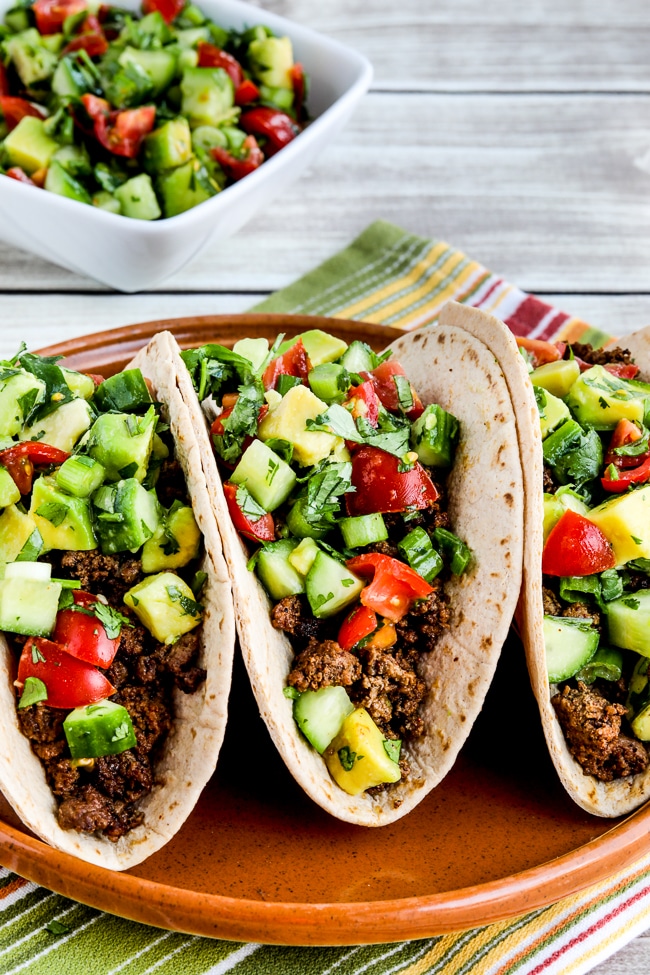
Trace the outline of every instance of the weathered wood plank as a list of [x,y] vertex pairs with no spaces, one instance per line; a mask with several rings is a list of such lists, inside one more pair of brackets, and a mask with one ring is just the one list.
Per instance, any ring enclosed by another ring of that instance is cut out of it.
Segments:
[[650,935],[647,933],[637,938],[606,961],[591,970],[593,975],[646,975],[650,968]]
[[[425,236],[443,238],[529,291],[647,292],[650,261],[650,96],[570,96],[428,95],[374,94],[365,99],[352,121],[299,182],[229,242],[214,243],[162,287],[172,292],[272,291],[286,284],[345,246],[370,222],[381,217]],[[5,246],[0,246],[0,291],[96,290],[96,285]]]

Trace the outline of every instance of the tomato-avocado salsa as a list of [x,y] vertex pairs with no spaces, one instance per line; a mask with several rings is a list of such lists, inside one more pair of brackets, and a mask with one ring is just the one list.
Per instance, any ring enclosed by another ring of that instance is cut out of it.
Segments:
[[540,417],[544,465],[543,632],[552,703],[570,752],[585,774],[606,782],[637,774],[649,766],[650,716],[650,452],[650,385],[638,379],[639,370],[625,349],[594,350],[588,345],[518,340],[522,353],[529,361]]
[[378,356],[364,341],[347,342],[314,328],[286,341],[281,334],[270,348],[266,339],[243,339],[229,349],[211,344],[182,354],[205,412],[211,417],[211,442],[221,469],[226,503],[234,526],[254,549],[248,563],[272,599],[271,624],[288,635],[295,654],[283,694],[293,701],[293,715],[303,735],[323,758],[334,781],[350,795],[384,789],[409,774],[408,763],[400,757],[402,741],[422,736],[426,731],[419,709],[427,688],[419,673],[420,656],[434,651],[439,635],[449,626],[450,612],[443,589],[444,579],[464,573],[472,558],[466,543],[454,533],[447,511],[446,481],[462,431],[456,418],[434,403],[424,406],[401,366],[389,352]]
[[250,173],[294,139],[307,121],[306,104],[307,77],[301,65],[294,62],[291,40],[261,25],[240,31],[224,29],[204,15],[197,6],[184,0],[144,0],[141,17],[121,7],[78,0],[35,0],[9,9],[0,28],[0,174],[113,213],[146,220],[175,216],[207,200]]
[[41,763],[58,807],[58,823],[61,828],[99,834],[116,841],[143,821],[139,803],[156,785],[156,761],[174,724],[174,688],[192,695],[203,684],[207,672],[198,664],[202,625],[201,591],[207,576],[199,569],[202,541],[162,405],[154,401],[140,369],[129,369],[106,380],[63,368],[54,357],[40,357],[22,350],[11,360],[0,363],[0,628],[12,650],[19,725]]

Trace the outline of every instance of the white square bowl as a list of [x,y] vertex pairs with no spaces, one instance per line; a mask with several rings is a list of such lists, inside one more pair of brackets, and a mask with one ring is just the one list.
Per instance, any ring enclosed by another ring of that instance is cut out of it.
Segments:
[[[212,238],[227,239],[295,180],[344,124],[372,81],[372,67],[363,55],[323,35],[240,0],[196,0],[204,13],[222,27],[240,29],[259,24],[267,25],[277,34],[291,37],[295,60],[301,63],[310,78],[308,109],[313,120],[294,140],[252,173],[208,200],[177,216],[150,222],[121,216],[0,176],[0,239],[77,273],[95,279],[127,294],[154,287],[188,263]],[[13,0],[0,0],[0,20],[13,4]],[[139,10],[138,0],[120,0],[120,6]]]

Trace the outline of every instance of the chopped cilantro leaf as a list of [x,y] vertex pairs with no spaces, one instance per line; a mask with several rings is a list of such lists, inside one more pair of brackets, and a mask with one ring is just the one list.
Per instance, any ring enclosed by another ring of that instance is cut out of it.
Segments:
[[346,771],[351,771],[356,761],[358,760],[357,753],[351,750],[349,746],[343,746],[337,753],[342,767]]
[[242,513],[249,521],[256,522],[268,512],[254,499],[244,485],[238,485],[236,493],[236,502]]
[[172,584],[165,587],[169,597],[172,602],[178,602],[183,610],[183,615],[188,615],[196,617],[201,616],[203,607],[197,602],[184,595],[178,587]]
[[48,695],[46,686],[43,681],[38,678],[28,676],[25,680],[23,691],[18,704],[18,709],[28,707],[40,701],[47,700]]
[[399,761],[402,743],[400,740],[388,739],[383,740],[383,746],[386,753],[389,758],[397,764]]
[[637,610],[640,606],[640,602],[638,599],[631,597],[627,597],[623,599],[623,604],[633,610]]
[[36,509],[35,513],[39,516],[50,522],[53,526],[58,527],[65,519],[69,510],[69,506],[61,502],[50,501],[52,502],[47,502]]

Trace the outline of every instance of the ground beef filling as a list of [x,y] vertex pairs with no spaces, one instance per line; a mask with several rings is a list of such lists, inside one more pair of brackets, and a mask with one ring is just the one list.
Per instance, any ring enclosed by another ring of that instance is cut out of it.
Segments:
[[[426,686],[419,673],[419,662],[422,654],[433,651],[440,636],[450,623],[450,612],[440,579],[435,579],[433,593],[414,602],[408,614],[395,627],[398,640],[389,648],[360,647],[350,651],[343,650],[336,640],[341,623],[349,611],[328,620],[315,620],[304,596],[289,596],[279,601],[271,611],[272,626],[289,634],[296,654],[287,683],[301,692],[332,685],[345,687],[354,705],[367,711],[387,738],[407,740],[419,737],[426,732],[419,708],[426,692]],[[389,534],[389,540],[368,546],[363,551],[399,557],[397,542],[412,528],[419,525],[430,531],[437,527],[450,528],[445,502],[444,485],[437,485],[441,496],[435,505],[414,514],[406,524],[401,515],[383,515]],[[408,764],[403,762],[403,775],[408,774]],[[370,792],[382,791],[386,786],[378,786]]]
[[[128,709],[138,745],[120,754],[101,757],[80,765],[72,764],[62,724],[69,710],[52,708],[42,703],[18,710],[19,725],[43,765],[48,783],[59,803],[58,818],[60,827],[85,832],[100,832],[113,841],[142,823],[143,815],[137,803],[150,793],[156,781],[155,765],[174,722],[173,692],[175,687],[186,693],[193,693],[205,679],[206,673],[197,663],[200,648],[201,626],[197,627],[169,646],[157,642],[122,601],[125,592],[143,578],[141,563],[129,553],[107,556],[95,551],[82,552],[51,552],[48,557],[57,566],[54,574],[80,580],[83,589],[105,596],[109,604],[131,619],[133,627],[122,626],[119,648],[106,676],[117,690],[111,699]],[[25,638],[18,638],[14,642],[18,651]]]

